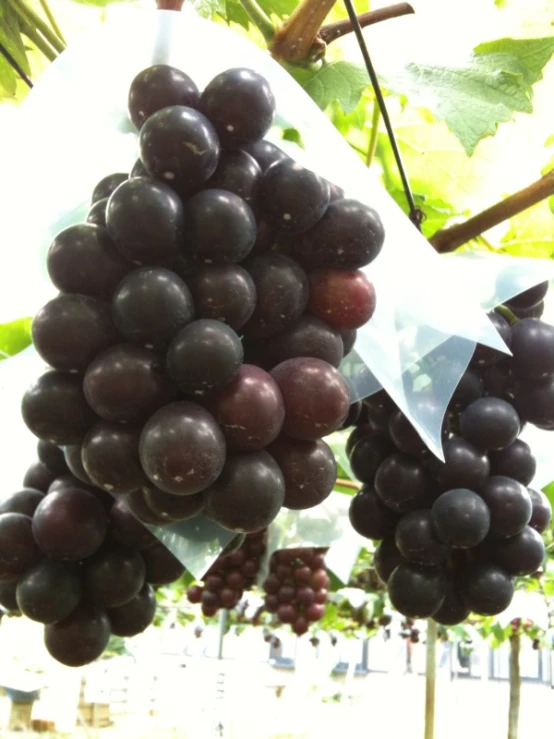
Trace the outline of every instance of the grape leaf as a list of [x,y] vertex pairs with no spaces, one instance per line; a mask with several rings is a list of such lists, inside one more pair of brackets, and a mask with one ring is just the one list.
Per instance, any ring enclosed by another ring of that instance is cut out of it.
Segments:
[[554,53],[554,37],[522,39],[505,38],[483,43],[474,48],[474,52],[479,55],[486,54],[500,54],[517,58],[523,70],[524,81],[528,86],[528,91],[532,95],[531,86],[543,78],[543,69]]
[[296,68],[289,68],[290,72],[312,98],[322,109],[326,109],[333,101],[337,101],[346,114],[354,111],[359,102],[364,91],[369,83],[366,70],[359,66],[342,60],[334,62],[326,63],[316,70],[311,70]]
[[501,252],[519,256],[548,259],[554,257],[554,243],[552,237],[552,213],[548,202],[544,201],[519,214],[510,220],[509,230],[501,240]]
[[[0,43],[26,73],[30,72],[29,64],[21,37],[18,17],[13,11],[8,3],[0,3]],[[17,73],[3,55],[0,58],[0,96],[14,97],[16,94],[18,77]]]
[[27,347],[31,344],[31,332],[32,318],[28,317],[13,321],[8,323],[0,324],[0,360],[5,359],[18,353]]
[[275,15],[282,18],[291,14],[298,4],[297,0],[259,0],[260,7],[269,15]]
[[15,72],[11,66],[3,56],[0,56],[0,96],[14,97],[16,93],[17,83],[17,77]]
[[305,145],[303,141],[302,137],[299,131],[295,128],[287,128],[282,130],[282,140],[290,141],[298,145],[300,148],[305,149]]
[[192,4],[196,11],[203,17],[209,19],[213,19],[217,14],[224,19],[226,18],[226,5],[225,0],[193,0]]
[[239,0],[220,0],[220,4],[224,6],[224,14],[220,14],[228,24],[235,23],[248,30],[251,24],[250,18]]
[[[416,207],[422,211],[424,216],[421,226],[422,234],[428,238],[444,227],[451,218],[462,214],[449,203],[439,197],[417,193],[413,193]],[[395,200],[405,213],[408,214],[409,210],[404,190],[399,188],[394,188],[388,192]]]

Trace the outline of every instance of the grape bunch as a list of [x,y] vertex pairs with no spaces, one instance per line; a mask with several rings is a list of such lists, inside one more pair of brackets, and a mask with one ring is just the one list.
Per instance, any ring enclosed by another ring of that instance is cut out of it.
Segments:
[[128,112],[137,129],[140,155],[129,173],[111,173],[95,185],[86,222],[69,226],[55,236],[47,255],[47,271],[59,293],[38,312],[32,326],[33,344],[48,368],[25,393],[21,406],[25,424],[41,440],[63,448],[70,470],[81,482],[125,499],[129,508],[143,522],[163,526],[201,514],[234,533],[252,533],[266,528],[282,508],[303,509],[317,505],[332,492],[336,476],[335,457],[323,438],[341,426],[349,410],[349,391],[337,366],[352,346],[356,329],[370,319],[375,307],[375,290],[361,270],[380,253],[385,234],[378,214],[296,162],[264,137],[272,124],[276,104],[268,82],[252,69],[234,68],[217,75],[201,93],[189,75],[168,65],[157,65],[140,72],[130,85]]
[[[351,416],[357,423],[346,444],[351,466],[362,486],[351,502],[349,515],[352,526],[362,536],[379,541],[373,562],[378,575],[387,583],[391,601],[401,614],[414,618],[432,617],[441,625],[461,623],[471,612],[494,616],[509,607],[514,591],[514,578],[534,575],[544,562],[545,548],[541,534],[550,527],[552,512],[546,495],[530,487],[536,470],[536,461],[528,444],[518,437],[527,423],[549,430],[554,429],[554,327],[540,320],[548,284],[544,283],[524,292],[489,314],[490,320],[514,355],[510,356],[479,344],[452,397],[442,428],[445,463],[431,455],[408,420],[383,389],[354,408]],[[435,363],[431,385],[412,395],[419,408],[433,408],[435,390],[443,393],[453,368],[438,348],[433,355]]]
[[187,590],[187,599],[194,604],[201,603],[202,612],[205,617],[215,616],[220,608],[232,609],[236,607],[242,599],[244,592],[252,588],[256,581],[260,565],[260,561],[266,550],[265,540],[266,530],[245,535],[240,535],[237,541],[230,544],[211,566],[202,579],[202,583],[193,585]]
[[44,625],[44,641],[50,655],[66,666],[81,666],[97,659],[105,649],[111,634],[128,637],[141,633],[152,623],[156,610],[155,587],[180,579],[185,568],[135,517],[122,498],[117,500],[102,490],[86,484],[70,473],[63,451],[53,443],[40,441],[38,445],[39,460],[30,467],[24,478],[23,487],[0,500],[0,606],[7,611],[16,612]]
[[330,582],[325,566],[325,554],[327,550],[323,548],[296,548],[275,551],[270,558],[270,571],[262,586],[266,594],[264,607],[268,612],[276,615],[276,619],[282,624],[291,624],[293,632],[299,636],[307,632],[311,622],[316,622],[324,616]]

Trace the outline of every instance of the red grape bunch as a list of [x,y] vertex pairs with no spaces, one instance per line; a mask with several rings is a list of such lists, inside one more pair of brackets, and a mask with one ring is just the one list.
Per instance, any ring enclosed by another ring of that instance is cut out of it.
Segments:
[[324,616],[330,582],[325,565],[325,554],[328,549],[318,548],[297,548],[275,551],[270,559],[270,571],[263,585],[266,594],[265,601],[265,610],[276,615],[276,619],[282,624],[291,624],[293,632],[299,636],[307,632],[310,623],[318,621]]
[[265,552],[265,530],[244,536],[240,536],[238,548],[234,543],[234,551],[229,551],[233,542],[226,549],[209,569],[202,579],[202,583],[193,585],[187,591],[188,600],[192,603],[201,603],[202,612],[204,616],[209,617],[214,616],[220,608],[232,609],[236,607],[242,599],[244,592],[252,588],[256,581],[260,565],[260,561]]
[[[552,510],[546,495],[530,487],[536,471],[536,461],[528,444],[518,436],[528,422],[544,430],[554,430],[554,327],[540,320],[548,283],[526,290],[488,315],[514,356],[510,356],[479,344],[452,397],[443,425],[444,463],[430,454],[409,421],[383,390],[366,399],[351,413],[357,424],[346,445],[353,473],[363,484],[350,505],[350,520],[354,529],[364,537],[379,541],[374,560],[376,572],[387,583],[392,604],[405,616],[416,618],[432,617],[441,625],[461,623],[471,612],[493,616],[507,609],[514,594],[514,578],[534,575],[544,562],[545,548],[541,535],[551,525]],[[452,380],[453,365],[445,360],[440,347],[434,353],[435,366],[431,387],[413,395],[419,410],[433,408],[435,389],[440,396]],[[502,272],[500,282],[508,277]]]
[[141,633],[153,622],[156,609],[155,587],[175,581],[184,574],[184,566],[134,517],[123,498],[116,500],[101,489],[85,484],[69,471],[62,450],[53,443],[40,441],[38,445],[39,460],[28,469],[21,489],[0,500],[0,606],[6,610],[16,612],[44,625],[44,639],[47,650],[56,660],[67,666],[81,666],[97,659],[105,649],[111,634],[128,637]]

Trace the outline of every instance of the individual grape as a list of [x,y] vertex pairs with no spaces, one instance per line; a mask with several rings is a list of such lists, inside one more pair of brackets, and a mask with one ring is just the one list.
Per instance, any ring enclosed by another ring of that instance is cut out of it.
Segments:
[[206,187],[221,189],[235,194],[245,201],[252,208],[256,208],[262,175],[262,170],[256,159],[245,151],[237,150],[222,151],[218,165],[214,173],[206,183]]
[[164,108],[177,105],[188,106],[194,108],[198,106],[200,95],[198,88],[192,79],[186,74],[177,68],[164,64],[156,64],[138,73],[132,81],[128,95],[128,110],[130,119],[137,129],[141,128],[145,121],[154,113]]
[[465,571],[460,584],[462,599],[469,610],[484,616],[492,616],[503,612],[511,603],[514,592],[513,584],[508,574],[495,564],[487,562],[475,562]]
[[33,620],[46,624],[58,622],[70,615],[79,604],[82,593],[81,581],[77,570],[72,568],[66,564],[52,560],[44,559],[23,575],[17,586],[16,596],[19,609],[24,615]]
[[456,583],[451,576],[446,579],[445,597],[442,604],[438,611],[433,614],[433,620],[442,625],[446,625],[450,626],[459,624],[466,620],[470,613],[470,609],[465,603],[460,593]]
[[330,191],[330,201],[333,202],[340,199],[344,198],[345,194],[343,189],[337,185],[329,181]]
[[279,465],[285,481],[285,496],[283,504],[287,508],[295,510],[301,510],[314,507],[324,501],[331,493],[335,484],[337,473],[337,466],[333,452],[329,446],[322,440],[312,441],[305,441],[293,440],[282,434],[273,443],[268,446],[267,450]]
[[250,252],[250,257],[264,254],[272,250],[277,241],[276,230],[269,225],[263,218],[257,217],[257,227],[256,240]]
[[133,267],[120,253],[104,228],[91,224],[77,224],[66,228],[57,234],[48,251],[47,260],[48,273],[53,284],[62,292],[74,294],[84,294],[103,300],[110,300],[113,292],[120,281]]
[[453,437],[443,444],[444,462],[435,457],[430,458],[428,468],[442,493],[455,488],[465,488],[479,492],[487,481],[490,471],[490,464],[486,454],[482,453],[468,442],[458,437]]
[[489,457],[492,475],[503,475],[519,481],[522,485],[527,486],[532,480],[536,471],[536,460],[532,453],[528,444],[520,439],[516,439],[511,445],[501,450],[489,453]]
[[495,537],[509,537],[519,533],[529,523],[532,512],[532,503],[526,488],[516,480],[509,477],[498,475],[492,475],[480,493],[490,511],[490,534]]
[[278,620],[283,624],[292,624],[296,620],[298,616],[298,612],[295,606],[291,604],[282,604],[278,606],[276,613]]
[[121,637],[131,637],[143,632],[153,622],[156,610],[156,602],[155,593],[151,585],[145,583],[139,593],[132,599],[122,606],[107,611],[111,626],[111,630],[113,634]]
[[141,556],[137,551],[118,545],[111,544],[103,547],[84,563],[82,575],[84,588],[87,595],[95,604],[109,608],[114,608],[124,605],[137,595],[143,587],[145,579],[145,564]]
[[386,458],[378,468],[375,478],[375,489],[384,505],[397,513],[406,513],[424,507],[430,506],[436,497],[436,489],[431,478],[422,464],[411,456],[399,453],[394,453]]
[[365,410],[365,420],[367,424],[374,432],[385,436],[389,436],[389,424],[392,413],[396,411],[397,407],[393,400],[383,389],[363,399]]
[[271,126],[275,110],[275,100],[268,82],[254,70],[246,68],[233,68],[225,71],[213,78],[203,91],[200,101],[200,108],[213,124],[221,141],[222,146],[229,149],[238,148],[253,143],[262,138]]
[[37,443],[37,454],[40,461],[56,476],[66,473],[68,470],[63,450],[55,444],[47,441],[39,440]]
[[241,262],[251,251],[256,239],[256,221],[250,206],[236,194],[220,189],[206,189],[198,193],[187,202],[186,209],[185,254],[193,259],[198,265],[215,265]]
[[105,610],[84,600],[72,613],[63,620],[45,627],[44,638],[46,648],[51,656],[59,662],[70,667],[78,667],[91,663],[99,657],[107,646],[110,635],[110,623]]
[[197,493],[205,489],[217,479],[223,468],[226,453],[224,437],[214,418],[201,406],[188,402],[177,402],[165,406],[156,412],[145,425],[141,434],[139,451],[142,465],[147,476],[156,486],[166,492],[178,495],[189,495]]
[[41,553],[33,537],[32,524],[32,519],[20,513],[2,513],[0,517],[0,582],[13,581],[19,579],[24,572],[40,560]]
[[289,158],[276,161],[264,172],[261,187],[261,204],[265,218],[270,225],[281,231],[294,234],[300,234],[313,227],[321,218],[329,205],[330,193],[328,182],[315,173]]
[[141,468],[138,451],[140,428],[127,424],[123,425],[105,421],[100,421],[90,429],[83,442],[81,455],[84,467],[93,484],[111,493],[122,494],[132,492],[148,482],[146,476]]
[[521,309],[513,308],[511,309],[514,315],[521,320],[533,318],[537,319],[542,317],[544,313],[545,307],[545,302],[541,302],[536,305],[523,309],[522,307]]
[[139,177],[148,177],[150,176],[147,170],[142,162],[140,158],[138,158],[132,168],[130,174],[130,178]]
[[191,323],[180,331],[171,343],[167,356],[167,366],[169,374],[183,392],[199,396],[222,388],[237,376],[243,360],[243,348],[239,337],[234,330],[222,322],[210,319],[200,319]]
[[353,329],[340,329],[339,333],[340,332],[343,343],[343,352],[345,357],[351,352],[354,347],[356,341],[357,335],[357,330]]
[[146,567],[146,581],[152,585],[162,585],[169,584],[179,579],[185,573],[185,568],[179,561],[163,544],[160,543],[141,551],[141,555],[144,560]]
[[189,602],[193,604],[197,604],[201,602],[201,598],[203,590],[202,586],[196,585],[192,585],[194,586],[189,587],[187,591],[187,598]]
[[46,493],[49,487],[55,479],[55,474],[45,465],[42,462],[38,461],[32,464],[27,470],[23,479],[23,486],[27,488],[32,488]]
[[[492,366],[496,364],[507,356],[498,350],[478,343],[471,360],[471,365],[476,366],[481,369]],[[509,324],[503,316],[495,312],[487,314],[495,329],[508,348],[510,348],[512,339],[512,332]]]
[[310,285],[310,296],[307,309],[313,314],[339,329],[357,329],[364,325],[371,319],[376,307],[376,296],[374,286],[361,271],[348,271],[332,269],[317,269],[310,273],[309,277]]
[[204,507],[205,501],[204,493],[184,496],[170,494],[151,486],[143,488],[144,500],[149,508],[158,516],[166,520],[166,522],[183,521],[192,518],[201,513]]
[[38,489],[24,488],[5,497],[0,500],[0,514],[9,513],[18,513],[32,518],[37,507],[41,501],[46,495]]
[[476,400],[482,397],[484,390],[484,382],[482,376],[477,372],[471,369],[467,369],[461,377],[452,395],[449,405],[449,409],[457,411],[465,409],[469,405]]
[[340,199],[331,203],[318,223],[295,242],[294,251],[304,262],[314,268],[318,267],[335,269],[354,270],[360,269],[374,260],[380,252],[384,241],[384,228],[379,216],[372,208],[353,199]]
[[145,497],[145,488],[141,488],[133,491],[125,496],[125,501],[128,507],[140,522],[155,526],[164,526],[171,522],[167,517],[154,512],[151,507],[147,504]]
[[375,491],[370,485],[364,485],[351,500],[349,508],[349,520],[354,530],[359,534],[369,539],[380,540],[393,534],[399,517],[384,505]]
[[542,379],[554,374],[554,327],[538,319],[530,318],[521,320],[512,327],[512,337],[511,348],[513,356],[511,363],[516,374],[521,378]]
[[39,377],[24,394],[21,407],[23,419],[29,429],[40,439],[58,444],[72,444],[79,443],[95,420],[95,414],[86,401],[82,385],[82,380],[79,376],[55,371],[49,371]]
[[547,497],[542,491],[538,491],[528,488],[528,493],[530,497],[532,505],[532,513],[528,525],[540,533],[542,533],[549,528],[552,518],[552,509],[549,501]]
[[554,428],[554,377],[550,377],[543,380],[534,380],[525,384],[521,384],[516,394],[514,404],[521,419],[527,421],[541,428],[550,429]]
[[440,539],[445,543],[456,548],[466,549],[474,547],[483,541],[489,530],[491,519],[489,510],[483,499],[471,490],[461,488],[448,491],[440,495],[432,506],[431,512],[434,530]]
[[100,417],[108,421],[128,422],[143,418],[154,412],[167,398],[168,391],[167,382],[162,369],[160,359],[150,350],[130,344],[118,344],[98,355],[89,366],[85,374],[83,385],[86,398],[89,404]]
[[145,346],[156,351],[165,351],[179,330],[194,320],[194,306],[191,292],[183,280],[173,272],[161,267],[141,267],[128,274],[123,280],[115,292],[112,305],[115,324],[127,341]]
[[128,174],[124,173],[114,173],[104,177],[98,182],[93,191],[91,199],[91,205],[110,196],[118,186],[128,179]]
[[87,223],[99,226],[105,229],[106,225],[106,214],[108,199],[110,198],[106,197],[94,203],[90,208],[86,216],[85,221]]
[[444,564],[450,553],[450,548],[437,537],[434,531],[430,509],[419,509],[406,514],[401,518],[396,527],[395,540],[398,549],[405,559],[426,566]]
[[339,428],[347,415],[349,408],[349,391],[345,381],[337,370],[326,362],[316,358],[299,357],[287,360],[278,365],[271,371],[271,375],[281,390],[285,409],[284,433],[300,440],[314,440],[326,436]]
[[82,460],[82,444],[76,444],[74,445],[69,445],[64,448],[64,453],[68,467],[73,476],[79,480],[78,486],[82,482],[93,487],[95,486],[85,469]]
[[114,502],[109,514],[110,532],[115,540],[129,547],[142,550],[154,545],[158,542],[155,536],[137,520],[130,510],[124,498]]
[[519,576],[530,575],[536,572],[541,566],[546,554],[544,542],[537,530],[529,526],[525,526],[519,533],[509,538],[498,539],[490,542],[490,558],[510,576]]
[[361,399],[350,404],[349,412],[346,418],[341,426],[341,430],[350,428],[358,423],[363,410],[363,404]]
[[[47,491],[48,494],[70,488],[76,488],[81,489],[94,495],[98,494],[100,500],[104,499],[104,493],[96,487],[83,482],[68,470],[67,472],[59,476],[52,482]],[[110,501],[113,502],[113,498],[109,496]]]
[[391,534],[380,542],[375,551],[374,555],[373,564],[376,572],[379,577],[384,583],[388,582],[389,578],[398,565],[405,561],[396,545],[394,534]]
[[420,456],[425,455],[427,451],[427,447],[410,421],[400,409],[393,411],[389,419],[388,428],[389,434],[394,444],[399,451],[414,456]]
[[253,279],[243,267],[233,264],[222,264],[204,268],[200,270],[189,280],[188,284],[193,296],[197,317],[221,321],[227,324],[236,331],[246,323],[253,313],[256,303],[256,290]]
[[432,616],[440,607],[445,597],[445,577],[441,569],[433,567],[423,567],[411,562],[403,562],[393,571],[388,581],[388,590],[391,603],[401,614],[413,618],[424,618]]
[[317,621],[322,619],[325,614],[325,609],[323,604],[315,603],[306,609],[305,613],[308,621],[313,622]]
[[[542,302],[548,293],[549,286],[549,282],[545,281],[529,288],[521,292],[503,303],[512,310],[527,309],[535,306]],[[510,283],[513,284],[514,276],[515,276],[517,280],[518,275],[509,274]],[[504,276],[501,274],[500,279]]]
[[461,435],[469,442],[480,449],[493,451],[505,448],[514,442],[520,431],[520,419],[514,407],[508,402],[498,398],[484,397],[473,402],[460,414],[460,427]]
[[289,585],[282,585],[279,589],[277,593],[278,598],[280,603],[292,603],[295,598],[296,592],[295,588]]
[[204,512],[207,517],[224,527],[233,531],[249,533],[261,530],[270,524],[275,518],[284,502],[285,490],[285,482],[280,469],[274,459],[265,450],[238,454],[228,457],[220,477],[206,492],[206,503]]
[[119,186],[109,198],[106,218],[107,230],[122,255],[135,265],[157,265],[168,264],[176,257],[184,235],[184,214],[182,202],[176,193],[167,185],[149,178],[140,177],[131,179]]
[[312,587],[306,586],[302,586],[296,590],[295,595],[297,602],[304,606],[309,606],[313,604],[315,600],[315,592]]
[[253,365],[243,364],[239,369],[237,377],[220,390],[208,396],[205,400],[208,410],[212,413],[220,427],[230,448],[247,451],[261,449],[276,439],[282,428],[285,414],[282,395],[277,384],[267,372]]
[[0,607],[6,611],[11,612],[19,612],[19,607],[16,598],[17,580],[9,582],[0,582]]
[[257,297],[255,310],[243,329],[246,336],[250,338],[266,338],[271,337],[290,326],[299,319],[307,306],[309,289],[307,276],[303,270],[291,259],[283,255],[271,253],[255,257],[246,265],[255,285]]
[[274,163],[281,160],[288,159],[288,155],[276,145],[269,141],[263,139],[240,147],[252,156],[258,163],[263,173]]

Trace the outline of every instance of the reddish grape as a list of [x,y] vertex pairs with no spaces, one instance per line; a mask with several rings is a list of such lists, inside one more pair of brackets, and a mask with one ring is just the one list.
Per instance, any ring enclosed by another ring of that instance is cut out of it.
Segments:
[[308,586],[302,586],[296,590],[296,598],[297,602],[304,606],[309,606],[316,601],[315,600],[316,592],[321,592],[321,589],[315,592],[314,589]]
[[307,619],[302,616],[298,616],[292,625],[292,629],[297,636],[301,636],[307,632],[309,624]]
[[321,588],[314,591],[314,602],[320,604],[326,604],[328,597],[328,590],[325,588]]
[[309,274],[310,286],[310,296],[308,304],[309,311],[338,329],[357,329],[364,325],[373,315],[376,305],[376,296],[374,287],[362,271],[346,271],[327,269],[319,269]]
[[330,584],[330,580],[325,569],[322,568],[314,571],[311,578],[310,584],[314,590],[324,589],[328,589]]
[[282,583],[275,573],[270,573],[266,579],[263,584],[263,588],[267,594],[276,594],[279,589]]
[[295,606],[288,603],[281,603],[277,609],[277,617],[280,622],[284,624],[292,624],[298,616],[298,612]]
[[276,594],[266,594],[264,606],[266,610],[270,613],[276,613],[279,607],[280,602]]
[[280,603],[292,603],[295,598],[296,592],[294,587],[287,585],[282,585],[279,589],[277,593],[278,598]]
[[308,607],[305,612],[306,616],[309,621],[317,621],[323,618],[325,612],[325,608],[323,604],[318,603],[314,603]]
[[194,586],[189,587],[187,591],[187,598],[191,604],[197,604],[201,602],[201,599],[203,590],[201,586],[197,585],[192,585]]
[[225,577],[225,582],[227,586],[236,590],[241,590],[244,586],[244,577],[240,571],[230,571]]
[[301,583],[310,583],[312,575],[312,570],[309,566],[305,565],[300,566],[295,568],[294,573],[294,578],[296,582]]

